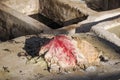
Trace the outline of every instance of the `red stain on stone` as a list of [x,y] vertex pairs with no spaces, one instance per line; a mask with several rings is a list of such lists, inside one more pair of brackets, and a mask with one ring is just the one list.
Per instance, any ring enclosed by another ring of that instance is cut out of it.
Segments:
[[63,35],[58,35],[60,36],[55,36],[49,43],[42,47],[43,51],[43,52],[47,52],[45,56],[46,61],[50,62],[52,64],[53,63],[57,63],[62,67],[66,68],[67,67],[74,67],[77,63],[76,53],[77,55],[78,53],[76,51],[76,47],[75,47],[73,42],[72,42],[71,38],[68,37]]

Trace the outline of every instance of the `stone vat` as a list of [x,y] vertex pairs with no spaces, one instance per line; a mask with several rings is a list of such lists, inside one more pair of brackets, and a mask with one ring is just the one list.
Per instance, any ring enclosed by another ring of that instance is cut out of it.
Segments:
[[[102,11],[100,12],[105,11],[115,9],[120,7],[119,0],[108,0],[110,1],[106,0],[68,0],[70,1],[66,0],[68,1],[62,0],[39,0],[40,2],[40,8],[39,12],[47,17],[60,24],[63,24],[64,26],[69,25],[73,23],[82,21],[86,19],[87,19],[87,17],[92,15],[92,14],[94,15],[99,13],[99,12],[97,13],[97,11]],[[114,3],[116,6],[111,5]]]
[[[93,3],[94,5],[94,2],[92,2],[88,0],[83,1],[75,0],[76,1],[71,0],[67,1],[63,0],[48,0],[46,3],[46,0],[23,0],[25,1],[17,0],[1,0],[0,7],[0,31],[3,33],[0,35],[0,39],[3,40],[11,39],[17,37],[24,35],[30,34],[47,33],[57,34],[64,33],[68,33],[66,34],[73,33],[84,31],[80,28],[83,27],[85,30],[90,31],[85,28],[92,28],[90,27],[94,25],[89,25],[89,23],[91,24],[95,22],[100,22],[105,19],[118,15],[120,15],[120,12],[119,5],[116,7],[114,7],[119,9],[111,10],[112,8],[105,9],[111,11],[106,11],[102,10],[101,12],[96,12],[98,11],[93,9],[87,4]],[[41,17],[39,14],[40,14],[45,17]],[[96,3],[100,8],[99,4],[97,4],[98,2]],[[38,14],[39,15],[37,17],[36,14]],[[57,29],[58,28],[60,29]],[[55,29],[57,30],[54,30]]]
[[[120,15],[120,7],[119,9],[120,5],[118,3],[120,2],[116,0],[115,1],[111,2],[113,1],[102,0],[87,0],[83,1],[75,0],[76,1],[71,0],[67,1],[61,0],[50,0],[46,2],[45,0],[43,1],[40,0],[40,2],[43,4],[40,6],[41,10],[40,8],[40,13],[45,16],[46,16],[59,24],[62,24],[63,26],[63,27],[56,30],[57,31],[52,31],[49,33],[53,33],[53,32],[57,34],[61,33],[74,34],[74,33],[87,32],[91,29],[91,27],[101,22],[105,22],[104,21],[109,19],[110,18]],[[116,6],[113,7],[111,4],[114,2],[114,3]],[[76,17],[82,19],[77,21],[76,18]],[[83,20],[83,17],[81,15],[81,14],[87,17],[84,18]],[[73,15],[77,15],[75,14],[79,13],[79,15],[75,16],[71,16]],[[70,10],[72,9],[76,9],[74,11]],[[48,4],[48,6],[47,6],[44,4]],[[70,13],[74,12],[74,14],[72,14]],[[108,6],[105,5],[108,4]],[[92,5],[97,5],[95,6]],[[94,7],[95,9],[92,8]],[[104,7],[105,9],[102,8]],[[52,9],[53,8],[55,9]]]

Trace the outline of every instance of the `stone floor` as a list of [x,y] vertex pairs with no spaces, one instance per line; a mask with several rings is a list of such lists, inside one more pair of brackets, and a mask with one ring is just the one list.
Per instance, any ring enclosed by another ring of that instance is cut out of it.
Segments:
[[[38,41],[38,36],[32,35],[20,37],[15,39],[0,43],[0,80],[119,80],[120,78],[120,56],[119,52],[117,52],[109,45],[103,40],[95,36],[94,34],[90,33],[80,33],[82,34],[77,34],[73,36],[78,36],[83,39],[84,39],[93,44],[93,45],[99,52],[102,56],[100,57],[101,61],[99,66],[91,66],[89,67],[85,70],[76,71],[71,73],[72,72],[67,73],[63,73],[55,74],[48,72],[46,63],[45,62],[42,58],[37,59],[37,57],[33,58],[29,57],[31,56],[26,56],[26,54],[23,54],[27,52],[25,49],[26,41],[28,39],[31,39],[31,40],[31,44],[32,42],[36,44],[39,40]],[[43,35],[39,35],[39,37],[41,36]],[[34,38],[36,39],[32,39],[30,38]],[[37,45],[33,45],[33,47],[35,46]]]

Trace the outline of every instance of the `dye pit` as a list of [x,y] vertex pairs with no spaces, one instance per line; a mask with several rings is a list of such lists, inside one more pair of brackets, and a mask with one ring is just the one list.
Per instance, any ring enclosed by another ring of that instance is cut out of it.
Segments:
[[53,29],[57,29],[63,27],[63,25],[61,25],[48,18],[44,16],[39,13],[38,14],[28,15],[33,18],[34,18],[34,19],[39,21],[40,22],[41,22],[49,27]]
[[65,22],[60,22],[60,23],[53,21],[53,20],[46,17],[39,13],[31,15],[29,15],[29,16],[35,19],[36,20],[37,20],[42,23],[53,29],[56,29],[61,28],[65,26],[70,26],[68,25],[76,24],[81,21],[85,20],[87,17],[88,16],[85,16],[81,18],[81,16],[79,19],[79,17],[75,19],[70,20]]

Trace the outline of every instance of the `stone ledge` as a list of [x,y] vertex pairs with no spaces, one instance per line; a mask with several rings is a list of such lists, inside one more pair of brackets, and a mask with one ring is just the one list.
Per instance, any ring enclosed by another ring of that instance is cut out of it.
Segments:
[[6,32],[7,36],[5,37],[13,35],[11,36],[15,37],[22,36],[28,34],[34,34],[44,32],[44,30],[50,30],[50,28],[45,25],[44,24],[37,21],[32,18],[28,17],[28,16],[18,12],[15,10],[11,8],[10,8],[7,6],[1,3],[0,4],[0,20],[4,23],[0,23],[2,24],[0,27],[3,27],[3,25],[6,30],[7,31],[3,33],[5,34]]
[[98,36],[106,40],[111,42],[117,46],[120,47],[120,38],[115,34],[109,31],[108,30],[108,29],[118,26],[120,26],[120,19],[118,16],[118,18],[110,21],[106,21],[98,24],[94,26],[93,26],[91,30]]

